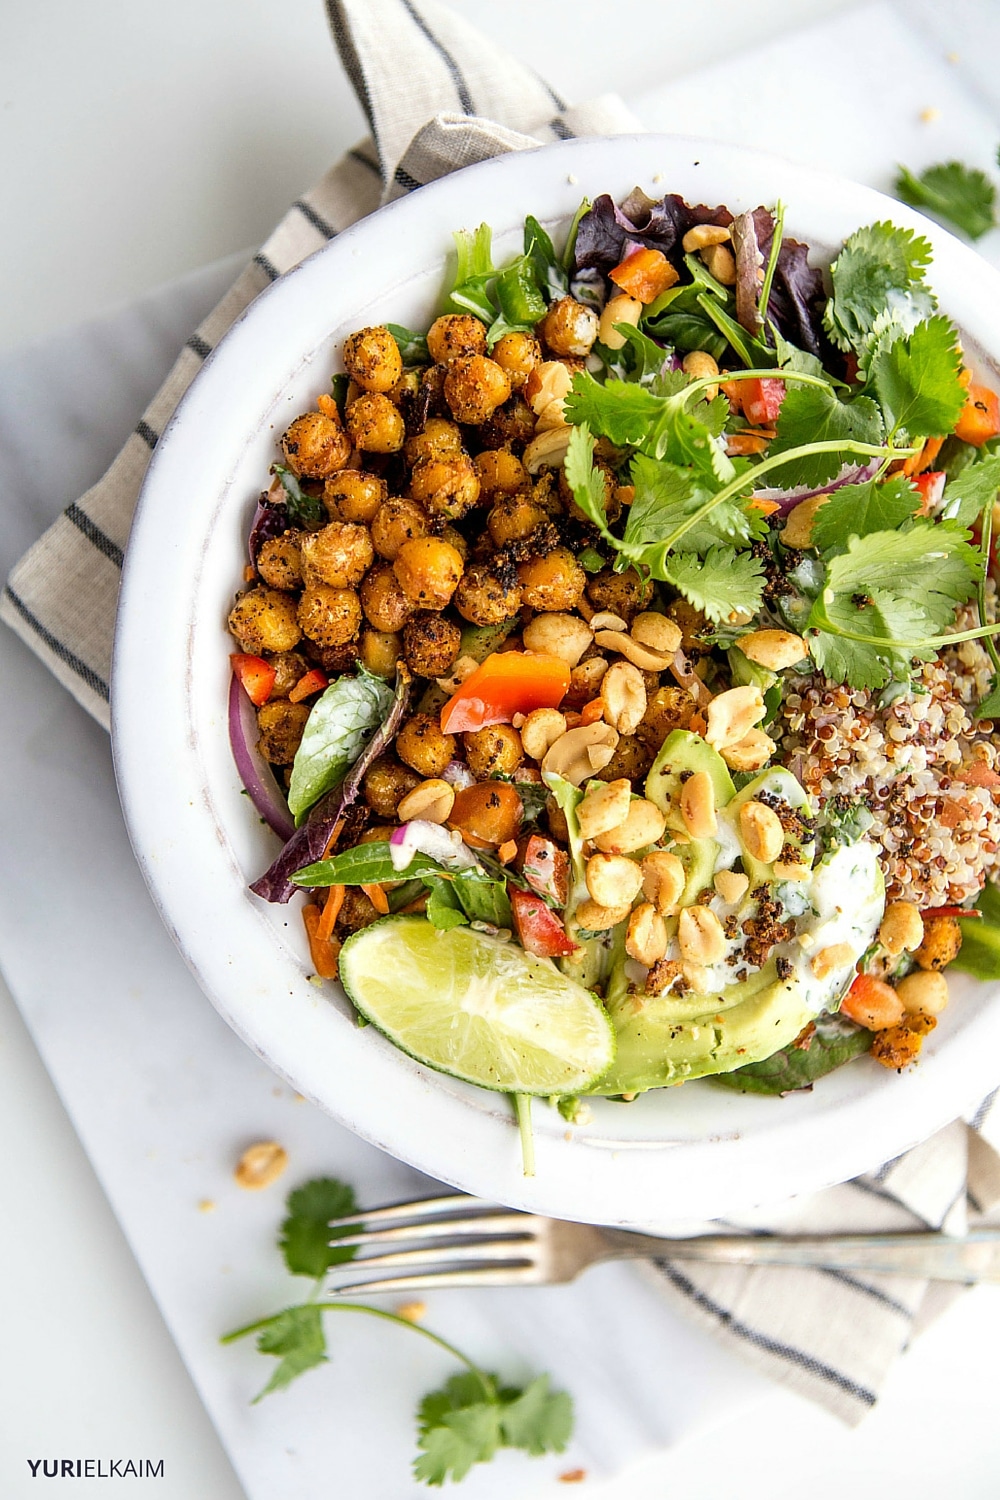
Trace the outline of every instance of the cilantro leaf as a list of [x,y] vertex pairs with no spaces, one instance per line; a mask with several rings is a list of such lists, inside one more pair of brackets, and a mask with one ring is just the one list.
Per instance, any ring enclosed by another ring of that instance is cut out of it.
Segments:
[[990,690],[985,698],[978,705],[975,716],[978,719],[1000,719],[1000,673],[995,673],[991,683]]
[[[909,601],[896,599],[884,590],[872,589],[867,594],[837,595],[823,604],[823,618],[828,625],[846,633],[841,635],[828,630],[808,638],[810,653],[817,665],[832,682],[846,682],[854,689],[883,688],[894,676],[905,679],[909,674],[911,657],[920,653],[881,645],[879,641],[896,637],[903,639],[918,637],[923,633],[921,616]],[[852,635],[868,636],[870,640],[853,640]]]
[[289,1308],[269,1320],[258,1336],[257,1348],[260,1352],[277,1356],[280,1361],[267,1384],[254,1399],[254,1404],[270,1392],[286,1387],[298,1376],[327,1361],[326,1345],[322,1322],[322,1310],[318,1304],[305,1304]]
[[1000,454],[990,454],[968,465],[953,479],[946,484],[943,500],[942,516],[962,526],[971,525],[984,510],[987,505],[993,503],[1000,492]]
[[[635,549],[657,544],[712,498],[712,492],[689,470],[639,453],[632,461],[630,473],[635,491],[622,541],[622,551],[640,561]],[[684,550],[701,553],[726,540],[751,541],[761,533],[764,521],[759,512],[749,512],[744,507],[745,502],[735,499],[723,502],[686,532],[681,540]]]
[[576,374],[563,406],[568,421],[575,426],[584,425],[620,446],[631,446],[659,458],[694,467],[710,477],[726,483],[737,471],[716,441],[726,418],[726,403],[717,399],[712,403],[692,398],[687,374],[667,370],[655,379],[656,390],[630,381],[610,379],[602,386],[586,371]]
[[980,170],[954,160],[932,166],[916,176],[905,167],[901,167],[894,186],[895,193],[902,201],[960,229],[971,239],[978,239],[997,224],[997,192],[995,184]]
[[[768,457],[774,457],[802,445],[822,441],[854,441],[877,444],[882,441],[883,431],[881,418],[876,403],[867,395],[843,401],[834,390],[816,386],[793,383],[787,389],[776,424],[776,436],[770,445]],[[844,457],[835,452],[803,455],[778,469],[773,481],[782,487],[819,486],[834,478],[842,467]]]
[[574,377],[571,389],[564,400],[564,412],[568,421],[575,426],[585,426],[608,437],[614,444],[640,446],[660,414],[661,402],[650,390],[631,382],[610,380],[601,386],[589,373],[579,372]]
[[549,1376],[541,1375],[503,1405],[501,1416],[501,1427],[506,1445],[523,1449],[535,1456],[550,1452],[563,1452],[573,1430],[573,1402],[566,1392],[549,1390]]
[[959,381],[961,358],[956,331],[946,318],[937,316],[918,324],[910,335],[880,341],[871,360],[870,379],[885,413],[887,428],[904,430],[913,437],[942,436],[953,429],[965,404],[967,394]]
[[487,1376],[488,1384],[477,1374],[468,1372],[451,1377],[442,1388],[424,1397],[418,1410],[418,1442],[422,1451],[414,1461],[414,1474],[417,1479],[434,1486],[442,1485],[449,1476],[456,1481],[464,1477],[475,1463],[489,1461],[501,1444],[500,1403],[495,1394],[495,1382]]
[[421,1400],[417,1414],[418,1432],[421,1436],[432,1428],[440,1425],[447,1413],[482,1401],[488,1389],[495,1387],[495,1376],[486,1376],[492,1386],[485,1387],[481,1374],[467,1370],[451,1376],[442,1387],[426,1394]]
[[921,505],[921,496],[906,476],[899,474],[881,483],[872,480],[862,484],[846,485],[833,492],[820,508],[813,523],[811,538],[813,544],[822,552],[846,545],[851,535],[860,537],[874,531],[895,530],[914,515]]
[[357,1206],[353,1189],[337,1179],[324,1177],[309,1181],[289,1194],[287,1202],[288,1215],[282,1225],[279,1244],[287,1266],[291,1273],[319,1278],[333,1265],[352,1259],[355,1253],[354,1247],[334,1248],[328,1243],[332,1234],[346,1235],[351,1232],[351,1225],[335,1231],[329,1229],[329,1221],[353,1214]]
[[667,556],[659,573],[654,571],[653,575],[671,583],[695,608],[701,610],[713,623],[727,619],[735,612],[756,614],[761,607],[764,579],[760,560],[748,552],[737,552],[733,547],[714,547],[702,558],[693,553],[672,553]]
[[860,229],[848,238],[840,254],[831,266],[832,295],[824,312],[824,325],[833,342],[842,350],[861,349],[880,316],[890,309],[909,319],[929,316],[936,306],[936,299],[925,281],[925,271],[931,260],[931,248],[928,241],[911,230],[900,228],[884,221]]
[[604,473],[593,464],[595,440],[586,421],[572,430],[564,463],[564,472],[573,494],[575,502],[583,514],[607,539],[614,541],[608,530],[605,508],[606,487]]

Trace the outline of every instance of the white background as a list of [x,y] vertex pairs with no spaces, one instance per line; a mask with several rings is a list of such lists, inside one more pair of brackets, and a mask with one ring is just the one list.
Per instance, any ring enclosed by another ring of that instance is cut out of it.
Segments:
[[[6,217],[0,240],[0,348],[10,348],[125,300],[165,280],[263,239],[286,205],[362,132],[362,121],[329,42],[320,0],[96,0],[38,0],[16,7],[7,0],[0,71],[0,197]],[[164,1457],[167,1477],[154,1492],[171,1500],[239,1500],[242,1494],[126,1244],[6,991],[0,997],[0,1292],[4,1337],[0,1373],[0,1449],[51,1456],[87,1454]],[[901,1365],[876,1416],[851,1436],[803,1404],[784,1404],[730,1423],[718,1436],[697,1440],[613,1493],[638,1497],[785,1496],[806,1488],[820,1500],[842,1494],[851,1469],[855,1496],[938,1496],[946,1488],[963,1500],[986,1500],[998,1493],[994,1353],[1000,1333],[1000,1294],[984,1292],[965,1298]],[[654,86],[846,6],[839,0],[697,0],[686,5],[655,0],[520,0],[464,0],[455,7],[542,71],[571,99],[614,88],[630,100]],[[961,0],[938,21],[944,51],[950,24],[964,43],[976,5]],[[38,441],[58,442],[59,390],[52,390],[52,423]],[[53,882],[53,941],[58,941],[58,902],[73,898]],[[4,1492],[4,1500],[36,1493],[26,1482]],[[83,1484],[85,1493],[119,1492],[118,1487]],[[990,59],[970,58],[973,71],[990,67]]]

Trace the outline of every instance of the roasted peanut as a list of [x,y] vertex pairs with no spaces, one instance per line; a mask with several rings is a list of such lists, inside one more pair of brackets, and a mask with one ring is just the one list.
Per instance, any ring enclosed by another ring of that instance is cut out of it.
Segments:
[[593,642],[593,633],[590,627],[577,616],[558,611],[548,611],[536,615],[524,628],[523,641],[527,650],[559,657],[572,668],[576,666],[583,654]]
[[595,632],[595,643],[602,648],[620,655],[642,671],[660,672],[668,667],[673,655],[657,651],[621,631],[610,629],[603,629]]
[[701,224],[693,227],[686,232],[682,239],[682,247],[685,253],[694,253],[710,246],[728,242],[732,238],[729,228],[712,224]]
[[622,825],[628,814],[631,802],[631,782],[624,778],[590,789],[578,806],[577,815],[582,837],[587,841]]
[[645,683],[641,671],[627,661],[617,661],[605,673],[601,682],[601,696],[604,720],[623,735],[633,734],[642,720],[647,706]]
[[715,803],[714,785],[708,773],[703,770],[692,774],[682,784],[679,801],[680,812],[685,828],[692,838],[708,838],[714,836],[718,826]]
[[714,697],[708,706],[706,714],[707,724],[705,739],[717,750],[739,743],[766,712],[762,694],[759,688],[747,685],[732,688]]
[[682,632],[674,620],[658,612],[648,611],[637,614],[632,622],[631,633],[633,639],[657,652],[672,657],[681,644]]
[[587,725],[581,725],[568,731],[551,744],[542,761],[542,771],[560,775],[577,787],[608,763],[617,745],[619,737],[616,731],[600,721]]
[[589,931],[603,931],[618,925],[628,917],[631,909],[628,904],[615,907],[606,907],[592,899],[587,899],[580,903],[576,912],[576,921],[579,927]]
[[234,1178],[240,1187],[247,1190],[261,1190],[281,1176],[287,1167],[289,1158],[286,1150],[276,1141],[262,1141],[249,1146],[241,1156],[234,1170]]
[[625,941],[626,951],[631,958],[649,968],[665,956],[667,945],[667,933],[663,918],[653,905],[647,902],[640,905],[630,914]]
[[[715,359],[707,352],[700,350],[695,350],[688,353],[682,361],[682,369],[694,380],[708,379],[719,375],[719,368]],[[719,388],[717,382],[707,387],[704,392],[704,399],[708,401],[714,400],[718,393]]]
[[682,958],[686,964],[707,967],[716,963],[724,956],[726,948],[725,934],[718,917],[709,908],[702,906],[684,907],[680,912],[678,927],[678,943]]
[[817,512],[830,498],[829,494],[822,494],[799,502],[787,516],[784,528],[780,534],[782,542],[789,548],[802,549],[812,546],[812,528]]
[[455,789],[443,780],[434,778],[424,781],[401,799],[398,806],[397,815],[401,823],[419,819],[443,825],[452,813],[455,797]]
[[586,884],[592,898],[603,906],[610,907],[631,906],[641,887],[642,876],[640,867],[635,861],[620,855],[596,853],[588,860],[585,869]]
[[904,951],[915,952],[921,945],[924,935],[923,921],[917,908],[911,901],[892,902],[886,909],[878,933],[879,941],[888,954],[896,956]]
[[642,889],[647,898],[662,916],[674,915],[686,882],[686,872],[680,859],[674,854],[665,850],[654,850],[642,859],[641,868],[643,880]]
[[796,664],[808,657],[808,647],[803,638],[790,632],[778,629],[767,629],[753,632],[739,638],[737,646],[749,660],[776,672]]
[[558,710],[553,708],[543,708],[535,710],[528,714],[520,730],[522,746],[526,754],[533,760],[542,761],[549,747],[567,731],[566,717]]
[[602,852],[613,853],[633,853],[655,843],[662,837],[666,824],[664,814],[652,803],[644,798],[633,798],[630,803],[628,814],[623,822],[607,832],[596,837],[595,843]]
[[810,969],[815,977],[822,980],[838,969],[853,963],[855,956],[854,951],[848,943],[837,943],[826,947],[817,952],[810,961]]
[[728,870],[718,871],[714,878],[715,888],[722,900],[728,904],[735,904],[741,900],[749,886],[749,879],[746,874]]
[[739,828],[744,845],[751,857],[762,863],[771,863],[780,857],[784,843],[784,833],[780,820],[774,810],[755,800],[750,800],[742,805],[739,812]]
[[736,263],[732,252],[725,243],[716,243],[701,250],[701,257],[711,275],[724,286],[733,286],[736,282]]
[[534,437],[525,449],[523,461],[529,474],[536,475],[544,468],[559,468],[565,459],[572,429],[567,425],[559,425],[544,429]]
[[644,303],[622,292],[608,299],[599,321],[598,337],[607,348],[615,351],[623,348],[626,342],[626,337],[616,330],[615,324],[626,324],[637,328],[644,309]]
[[773,756],[776,750],[776,744],[766,733],[758,728],[752,728],[737,743],[721,746],[719,753],[729,768],[741,772],[757,770],[763,768]]

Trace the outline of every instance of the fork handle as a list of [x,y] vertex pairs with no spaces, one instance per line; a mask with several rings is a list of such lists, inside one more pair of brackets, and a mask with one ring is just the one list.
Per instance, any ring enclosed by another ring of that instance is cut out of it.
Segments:
[[606,1258],[645,1258],[698,1261],[732,1265],[790,1265],[897,1275],[968,1284],[982,1281],[1000,1282],[1000,1229],[978,1229],[963,1237],[950,1237],[937,1232],[914,1232],[831,1236],[707,1235],[672,1240],[620,1230],[604,1230],[609,1248]]

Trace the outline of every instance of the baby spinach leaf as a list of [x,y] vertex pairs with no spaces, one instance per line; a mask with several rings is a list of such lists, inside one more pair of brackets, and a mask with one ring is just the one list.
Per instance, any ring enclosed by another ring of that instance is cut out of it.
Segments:
[[293,879],[295,885],[312,888],[336,885],[355,886],[393,881],[402,878],[408,880],[441,873],[442,867],[430,857],[418,852],[404,871],[398,872],[393,865],[387,840],[353,846],[327,859],[320,860],[295,872]]
[[342,676],[329,686],[312,707],[293,765],[288,795],[289,808],[299,824],[310,807],[329,790],[338,785],[371,736],[386,718],[393,701],[392,689],[381,679],[361,669],[356,676]]
[[769,1058],[714,1077],[715,1083],[734,1090],[767,1095],[782,1095],[798,1090],[811,1088],[814,1082],[853,1058],[870,1050],[874,1034],[860,1027],[849,1027],[847,1022],[820,1017],[813,1033],[799,1046],[791,1044]]

